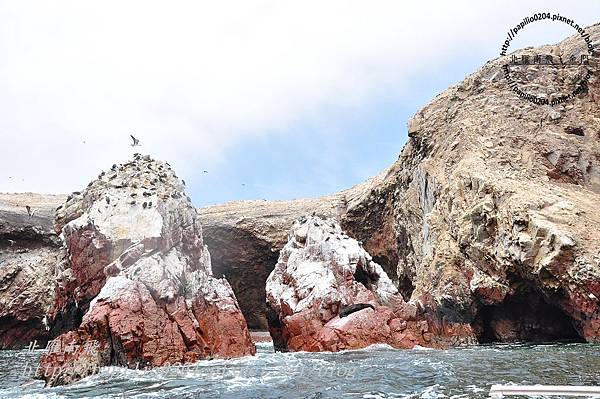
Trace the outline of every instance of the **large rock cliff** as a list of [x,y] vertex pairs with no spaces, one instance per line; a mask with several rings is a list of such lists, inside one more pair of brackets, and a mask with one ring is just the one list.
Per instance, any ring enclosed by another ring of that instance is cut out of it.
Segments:
[[[395,165],[391,167],[380,185],[344,215],[345,225],[349,232],[365,242],[365,247],[372,255],[383,257],[396,266],[402,289],[431,313],[442,329],[449,320],[472,324],[480,341],[583,339],[594,342],[600,340],[600,169],[600,70],[595,56],[587,67],[593,72],[588,89],[569,102],[554,107],[537,105],[516,97],[501,73],[503,59],[494,60],[456,86],[450,88],[436,98],[409,121],[409,140]],[[579,37],[572,37],[556,46],[545,46],[535,51],[566,59],[581,49]],[[556,68],[538,69],[542,83],[561,79]],[[588,29],[594,42],[600,40],[600,24]],[[377,225],[373,233],[364,229],[365,224]]]
[[[309,206],[290,208],[296,213],[311,214],[313,210],[330,209],[325,215],[338,217],[345,232],[363,243],[365,248],[396,284],[404,297],[420,305],[433,329],[441,334],[455,334],[451,326],[470,325],[470,335],[459,339],[489,341],[580,339],[596,342],[600,339],[600,161],[600,71],[597,52],[585,67],[593,72],[587,88],[570,101],[552,107],[533,104],[518,97],[503,77],[502,67],[505,60],[497,59],[438,96],[411,119],[408,125],[409,140],[396,163],[369,182],[330,197],[313,200]],[[233,256],[224,263],[228,269],[251,267],[260,277],[244,276],[233,286],[247,282],[254,285],[274,268],[276,256],[282,247],[280,229],[264,230],[257,234],[254,226],[261,223],[271,206],[277,209],[303,201],[292,201],[285,203],[264,203],[259,214],[252,212],[253,202],[235,203],[235,215],[250,215],[242,220],[233,216],[229,224],[235,224],[238,237],[261,238],[265,249]],[[572,90],[577,79],[564,68],[533,67],[535,79],[521,83],[525,89]],[[581,37],[573,36],[557,45],[532,49],[540,54],[566,59],[582,52]],[[228,220],[228,205],[201,210],[205,224],[211,225],[218,207],[220,220]],[[594,43],[600,42],[600,24],[586,29]],[[268,220],[273,225],[289,223],[287,216]],[[229,239],[215,228],[215,232],[225,244]],[[532,53],[529,49],[518,52],[517,56]],[[234,271],[231,277],[242,276],[244,272]]]
[[[492,60],[478,71],[436,97],[410,120],[408,128],[409,139],[396,163],[375,178],[343,192],[316,199],[288,201],[245,201],[200,208],[198,218],[205,227],[204,238],[212,252],[214,275],[226,277],[240,301],[240,306],[251,328],[266,329],[265,282],[275,266],[293,222],[303,216],[314,214],[338,219],[344,232],[363,243],[364,248],[395,284],[403,297],[423,309],[425,319],[436,333],[453,335],[452,326],[464,325],[465,340],[494,341],[577,339],[598,342],[600,334],[600,211],[600,72],[597,52],[586,67],[593,73],[585,90],[567,102],[553,106],[533,104],[517,97],[502,74],[503,59]],[[66,268],[52,309],[53,335],[79,326],[90,302],[104,284],[105,276],[93,266],[114,261],[134,240],[110,240],[110,251],[102,249],[108,240],[94,232],[94,246],[88,245],[85,234],[71,242],[75,255],[91,265],[90,273],[79,273],[78,266]],[[50,281],[49,265],[57,255],[55,249],[41,257],[50,261],[33,262],[40,271],[29,268],[16,274],[9,268],[0,269],[3,283],[0,298],[4,346],[12,345],[22,323],[31,312],[35,332],[19,341],[19,345],[39,334],[42,310],[53,300],[35,301],[35,311],[21,312],[33,303],[26,298],[42,298],[38,291],[20,297],[24,303],[10,302],[25,281]],[[517,69],[514,75],[521,88],[540,93],[571,89],[578,76],[566,68],[531,66]],[[519,51],[515,56],[534,53],[565,59],[582,52],[581,37],[573,36],[557,45]],[[16,243],[11,250],[8,239],[19,242],[11,232],[1,235],[0,260],[15,270],[23,263],[13,257],[23,255]],[[56,219],[61,229],[80,216],[67,218],[66,206]],[[600,24],[586,28],[593,43],[600,44]],[[80,193],[69,201],[82,202]],[[64,238],[71,240],[68,227]],[[42,248],[55,248],[55,243]]]
[[38,341],[38,345],[45,346],[49,333],[44,323],[45,315],[53,299],[52,283],[54,276],[54,268],[60,253],[60,242],[52,227],[54,211],[58,203],[64,200],[64,196],[56,195],[22,194],[0,194],[0,349],[26,347],[31,341]]
[[216,357],[236,357],[255,353],[246,324],[232,290],[226,280],[213,278],[209,252],[203,242],[201,225],[181,182],[167,164],[136,155],[132,161],[103,173],[82,192],[71,195],[56,215],[56,227],[61,233],[64,244],[62,261],[58,266],[55,300],[49,314],[49,320],[55,331],[71,330],[57,337],[41,360],[39,375],[51,385],[68,383],[97,371],[99,367],[109,365],[143,368]]

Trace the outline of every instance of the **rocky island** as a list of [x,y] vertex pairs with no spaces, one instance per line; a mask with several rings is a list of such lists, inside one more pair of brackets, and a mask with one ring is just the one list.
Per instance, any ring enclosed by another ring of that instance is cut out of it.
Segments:
[[[53,342],[42,358],[38,376],[51,385],[67,384],[111,364],[135,369],[255,354],[249,330],[270,331],[276,351],[338,351],[382,343],[398,348],[425,346],[438,348],[496,342],[600,342],[600,65],[593,57],[588,66],[593,73],[585,90],[569,102],[550,107],[520,100],[501,76],[502,60],[493,60],[455,86],[440,94],[408,121],[408,140],[395,163],[376,177],[341,192],[319,198],[284,201],[241,201],[195,209],[169,164],[137,154],[131,161],[108,169],[81,191],[67,196],[0,194],[0,347],[23,348],[32,340]],[[554,46],[539,47],[540,52],[567,56],[575,51],[577,39],[575,35]],[[594,42],[600,42],[600,24],[586,28]],[[542,78],[549,80],[560,78],[546,71]]]
[[218,357],[233,357],[254,354],[255,348],[233,292],[226,280],[213,278],[209,253],[203,242],[201,225],[181,182],[166,163],[154,161],[148,156],[136,155],[132,161],[102,173],[81,192],[74,192],[57,211],[55,225],[63,240],[61,260],[56,266],[55,299],[48,313],[48,323],[55,338],[47,354],[42,357],[38,375],[51,385],[64,384],[98,371],[101,366],[116,365],[134,368],[145,368]]

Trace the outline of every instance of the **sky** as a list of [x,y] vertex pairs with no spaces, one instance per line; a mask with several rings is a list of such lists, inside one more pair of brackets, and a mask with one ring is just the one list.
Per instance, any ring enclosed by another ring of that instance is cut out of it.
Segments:
[[[361,182],[390,166],[397,158],[406,140],[406,120],[437,95],[499,55],[508,30],[527,17],[539,12],[559,13],[586,27],[600,21],[599,0],[581,1],[416,1],[165,1],[0,1],[0,192],[67,193],[80,190],[111,164],[127,161],[135,151],[169,162],[179,176],[186,180],[188,193],[196,206],[246,199],[286,199],[312,197],[332,193]],[[544,21],[528,25],[511,44],[511,51],[527,46],[554,43],[575,32],[563,23]],[[141,147],[130,147],[130,133],[140,139]]]

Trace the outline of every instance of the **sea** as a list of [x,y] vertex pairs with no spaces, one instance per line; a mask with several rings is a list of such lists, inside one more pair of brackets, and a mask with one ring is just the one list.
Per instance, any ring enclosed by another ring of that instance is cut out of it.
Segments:
[[492,384],[600,385],[600,345],[584,344],[511,344],[475,346],[442,350],[419,348],[408,350],[399,350],[383,345],[376,345],[365,349],[332,353],[275,353],[270,343],[257,343],[257,355],[238,359],[201,361],[188,366],[172,366],[143,371],[116,367],[104,367],[100,373],[68,386],[45,388],[42,381],[32,380],[36,364],[43,350],[0,350],[0,398],[257,398],[370,398],[487,398]]

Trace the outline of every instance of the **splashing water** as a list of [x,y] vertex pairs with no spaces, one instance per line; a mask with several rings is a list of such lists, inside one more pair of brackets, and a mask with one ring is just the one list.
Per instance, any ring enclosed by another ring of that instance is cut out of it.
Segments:
[[32,370],[28,374],[23,370],[34,368],[43,351],[0,351],[0,398],[287,398],[486,398],[492,384],[600,385],[600,345],[579,344],[525,345],[502,345],[480,346],[442,350],[396,350],[384,345],[376,345],[363,350],[334,353],[274,353],[271,344],[259,343],[257,356],[230,360],[201,361],[189,366],[165,367],[144,371],[113,367],[103,368],[99,374],[84,379],[73,385],[53,388],[43,388],[43,381],[31,381]]

